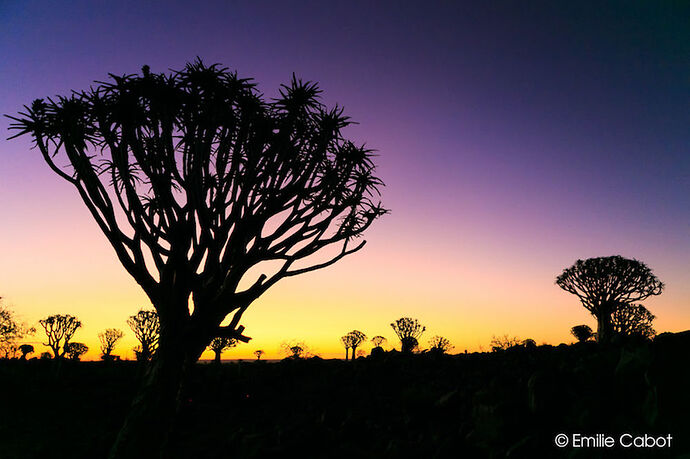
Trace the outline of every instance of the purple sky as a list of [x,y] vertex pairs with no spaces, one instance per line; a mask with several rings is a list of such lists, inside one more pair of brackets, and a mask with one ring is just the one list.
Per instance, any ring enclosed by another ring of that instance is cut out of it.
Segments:
[[[386,183],[384,202],[393,212],[370,231],[370,246],[340,276],[374,265],[386,270],[367,273],[392,297],[378,299],[393,306],[416,279],[431,289],[459,290],[422,308],[443,311],[503,303],[509,295],[492,297],[491,286],[511,285],[523,314],[538,314],[526,305],[538,303],[558,311],[549,320],[586,320],[575,300],[552,285],[556,275],[578,258],[618,254],[646,261],[669,287],[658,303],[659,328],[690,329],[690,207],[690,6],[662,7],[650,2],[206,2],[0,2],[0,112],[14,114],[33,99],[83,88],[111,73],[135,73],[146,63],[156,72],[178,67],[198,56],[208,63],[220,62],[257,81],[260,89],[270,97],[292,74],[321,83],[325,102],[344,104],[347,114],[360,123],[347,133],[380,151],[379,172]],[[35,238],[49,232],[47,247],[71,239],[72,231],[61,222],[61,211],[73,216],[82,211],[75,192],[58,181],[24,139],[0,144],[0,249],[22,259],[38,250]],[[17,309],[29,302],[27,317],[39,301],[15,285],[22,275],[8,268],[0,272],[0,293],[11,297]],[[567,327],[555,336],[526,326],[516,332],[566,339]],[[491,320],[478,318],[474,327],[490,333]],[[463,278],[485,282],[472,293]],[[418,304],[425,303],[424,289],[412,289]],[[493,333],[501,333],[510,326],[498,322]],[[7,133],[8,119],[1,119],[0,130]],[[82,229],[99,238],[94,225]],[[360,316],[375,306],[363,305]],[[408,305],[409,314],[424,315]]]

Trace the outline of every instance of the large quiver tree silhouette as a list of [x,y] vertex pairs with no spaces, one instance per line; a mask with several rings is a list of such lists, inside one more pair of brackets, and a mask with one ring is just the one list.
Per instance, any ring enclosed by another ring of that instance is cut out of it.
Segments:
[[557,277],[556,284],[568,292],[577,295],[584,306],[598,321],[597,340],[604,343],[609,342],[614,332],[612,321],[612,314],[620,305],[631,304],[662,292],[664,285],[645,264],[637,260],[624,258],[620,256],[609,256],[579,260],[572,266],[564,270],[562,274]]
[[[123,265],[145,291],[159,315],[161,328],[158,354],[111,453],[112,457],[144,454],[163,441],[169,426],[162,420],[171,419],[184,371],[199,357],[212,338],[219,336],[247,342],[240,319],[252,302],[281,279],[328,266],[363,247],[364,241],[352,244],[386,210],[374,199],[382,182],[376,177],[371,151],[344,139],[340,131],[351,123],[339,107],[328,109],[320,103],[318,85],[292,78],[275,99],[266,102],[250,80],[244,79],[218,65],[207,66],[197,61],[172,74],[154,74],[145,66],[142,75],[111,76],[111,81],[65,97],[39,99],[18,116],[12,117],[15,137],[28,133],[52,170],[75,187]],[[265,261],[278,268],[249,279],[248,272]],[[338,247],[335,252],[321,251],[327,247]],[[219,326],[228,315],[230,319],[227,326]]]

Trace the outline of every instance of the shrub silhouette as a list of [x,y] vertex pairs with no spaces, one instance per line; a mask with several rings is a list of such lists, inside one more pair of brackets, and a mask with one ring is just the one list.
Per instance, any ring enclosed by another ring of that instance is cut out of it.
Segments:
[[34,348],[32,345],[28,344],[24,344],[19,346],[19,351],[22,353],[21,358],[22,360],[26,360],[26,356],[34,352]]
[[449,340],[447,338],[440,336],[433,336],[429,341],[430,351],[435,353],[444,354],[452,349],[453,347]]
[[[324,268],[361,249],[366,242],[352,243],[379,217],[388,212],[375,200],[382,182],[376,175],[371,150],[345,139],[340,131],[352,123],[340,107],[327,108],[320,102],[318,85],[295,78],[281,88],[278,98],[266,102],[253,83],[218,65],[208,66],[198,60],[171,74],[155,74],[145,65],[141,75],[116,76],[85,91],[74,91],[70,96],[36,100],[17,116],[10,116],[16,137],[29,134],[53,172],[77,188],[80,196],[127,271],[144,290],[161,318],[160,339],[157,357],[113,447],[112,457],[155,456],[168,435],[185,370],[195,363],[213,337],[220,336],[246,341],[240,321],[247,308],[280,279]],[[251,269],[266,261],[283,263],[271,276],[261,275],[246,289],[240,282]],[[326,261],[314,261],[313,256],[328,246],[340,249]],[[220,326],[227,316],[232,316],[228,326]]]
[[496,352],[504,350],[517,346],[521,345],[521,340],[516,337],[511,337],[507,334],[501,336],[493,336],[490,344],[492,349],[492,352]]
[[89,348],[84,343],[74,342],[70,342],[65,345],[66,355],[69,359],[75,361],[79,361],[81,356],[87,352]]
[[0,351],[4,353],[5,358],[7,358],[14,354],[19,347],[17,341],[23,338],[27,335],[33,334],[36,329],[28,327],[24,324],[18,322],[12,310],[1,305],[0,306]]
[[583,324],[584,325],[578,325],[571,328],[571,334],[580,342],[585,342],[591,339],[594,334],[591,328],[587,325]]
[[422,335],[426,328],[417,321],[419,320],[407,317],[403,317],[390,324],[391,326],[401,342],[401,352],[406,353],[412,353],[413,350],[418,347],[418,338]]
[[214,352],[214,364],[221,364],[221,356],[222,352],[237,345],[237,340],[231,338],[219,337],[215,337],[209,345],[209,349]]
[[118,329],[107,329],[98,335],[101,344],[100,349],[102,354],[101,358],[104,360],[113,360],[112,352],[116,344],[124,335],[122,331]]
[[664,286],[646,265],[638,260],[624,258],[620,256],[609,256],[576,261],[574,265],[564,270],[562,274],[557,277],[556,284],[568,292],[577,295],[584,307],[597,319],[597,341],[605,343],[609,342],[614,332],[612,321],[612,316],[616,308],[624,304],[628,304],[662,293]]
[[135,348],[135,354],[138,361],[148,361],[152,360],[158,348],[160,329],[160,325],[158,315],[155,310],[145,310],[141,309],[135,316],[130,316],[127,322],[130,327],[141,344]]
[[43,360],[51,360],[52,356],[49,352],[44,352],[40,354],[40,359]]
[[55,359],[59,359],[63,358],[67,351],[68,345],[77,330],[83,325],[77,318],[68,314],[64,315],[50,315],[47,318],[39,320],[39,324],[43,327],[49,342],[43,344],[52,349]]

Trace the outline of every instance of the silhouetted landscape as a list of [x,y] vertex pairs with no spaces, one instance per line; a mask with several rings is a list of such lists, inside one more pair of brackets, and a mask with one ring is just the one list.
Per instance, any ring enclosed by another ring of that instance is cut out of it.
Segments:
[[[395,351],[356,360],[289,359],[276,363],[246,361],[221,365],[197,364],[165,457],[396,457],[681,457],[689,452],[690,367],[686,364],[690,332],[660,335],[652,342],[629,342],[605,348],[591,341],[572,345],[526,347],[519,345],[498,352],[454,355],[422,354],[407,356]],[[45,457],[93,458],[106,456],[126,415],[144,370],[135,362],[66,362],[57,369],[50,360],[0,361],[2,392],[13,395],[5,400],[0,428],[1,456],[16,458]],[[557,432],[591,432],[673,434],[673,448],[584,450],[578,454],[552,446]]]
[[[18,93],[2,111],[9,132],[0,172],[3,209],[0,278],[0,459],[59,458],[569,458],[690,458],[690,331],[688,327],[688,166],[687,143],[688,7],[606,2],[588,8],[569,3],[415,4],[209,4],[172,5],[140,17],[122,6],[80,7],[68,14],[44,5],[29,16],[18,5],[0,5],[0,17],[22,25],[8,33],[15,41],[0,94]],[[71,72],[60,45],[92,62],[99,74]],[[258,79],[203,56],[241,56]],[[118,43],[116,53],[94,48],[106,38]],[[181,50],[174,53],[145,45],[150,41]],[[300,76],[306,66],[319,82]],[[70,190],[54,188],[44,174]],[[357,118],[343,107],[352,100]],[[66,30],[45,33],[56,24]]]

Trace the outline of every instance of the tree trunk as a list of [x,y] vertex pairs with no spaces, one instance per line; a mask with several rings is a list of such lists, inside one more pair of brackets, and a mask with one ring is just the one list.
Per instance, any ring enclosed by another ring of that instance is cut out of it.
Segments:
[[219,351],[214,351],[215,354],[214,359],[214,364],[219,365],[221,364],[221,352]]
[[346,347],[346,356],[345,361],[348,361],[349,359],[349,348]]
[[353,345],[352,350],[351,360],[354,361],[356,356],[356,346],[354,346]]
[[154,361],[149,363],[142,386],[134,399],[124,424],[121,429],[111,450],[109,457],[113,459],[146,457],[151,458],[160,457],[162,447],[167,441],[179,404],[179,395],[185,371],[185,355],[179,348],[167,349],[160,347]]
[[597,332],[597,342],[602,343],[610,343],[613,333],[613,327],[611,318],[612,312],[607,308],[602,308],[597,318],[598,325]]

